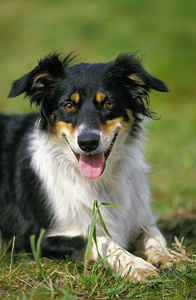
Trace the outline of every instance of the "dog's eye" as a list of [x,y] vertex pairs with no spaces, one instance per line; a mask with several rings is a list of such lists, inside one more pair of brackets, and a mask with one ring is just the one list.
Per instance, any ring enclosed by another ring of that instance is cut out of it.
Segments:
[[74,105],[73,104],[69,102],[68,104],[67,102],[64,106],[65,110],[70,111],[72,111],[74,109]]
[[108,100],[104,103],[103,108],[105,108],[110,109],[114,107],[115,102],[112,100]]

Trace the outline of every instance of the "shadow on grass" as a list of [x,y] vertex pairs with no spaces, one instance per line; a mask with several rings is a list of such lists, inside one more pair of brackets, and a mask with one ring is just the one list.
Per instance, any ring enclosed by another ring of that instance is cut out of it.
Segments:
[[160,218],[158,222],[158,226],[165,237],[167,241],[169,248],[171,245],[174,241],[174,236],[177,236],[179,240],[183,237],[184,237],[185,244],[191,251],[192,252],[196,252],[196,208],[189,211],[184,211],[179,209],[179,210],[171,213],[167,216]]

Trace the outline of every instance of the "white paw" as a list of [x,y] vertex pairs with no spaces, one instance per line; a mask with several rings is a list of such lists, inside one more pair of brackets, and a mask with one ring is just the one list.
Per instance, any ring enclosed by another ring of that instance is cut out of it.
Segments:
[[149,263],[138,257],[135,257],[134,262],[134,264],[132,261],[126,265],[126,267],[121,266],[121,277],[125,277],[128,273],[127,279],[127,280],[132,281],[135,283],[140,283],[146,281],[149,277],[153,276],[154,277],[158,277],[159,275],[157,268],[155,267],[150,263]]
[[158,268],[161,269],[171,268],[173,266],[177,266],[179,262],[179,257],[172,255],[166,248],[164,252],[156,249],[152,248],[148,250],[146,254],[147,254],[147,261],[149,262]]
[[136,282],[134,283],[139,283],[147,280],[149,276],[157,277],[159,276],[157,268],[151,264],[152,263],[147,262],[141,258],[134,255],[124,250],[118,249],[107,259],[108,266],[109,265],[115,272],[119,272],[120,277],[123,278],[127,277],[126,280]]

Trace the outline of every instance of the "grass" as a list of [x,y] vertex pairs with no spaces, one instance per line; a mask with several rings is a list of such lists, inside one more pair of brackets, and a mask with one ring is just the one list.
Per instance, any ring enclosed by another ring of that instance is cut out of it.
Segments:
[[[147,125],[149,132],[149,140],[146,144],[147,155],[146,159],[152,167],[149,178],[152,194],[152,209],[159,217],[159,224],[170,245],[173,241],[173,236],[177,235],[180,240],[185,235],[184,243],[191,258],[196,251],[196,215],[195,198],[196,194],[195,123],[196,108],[195,104],[196,90],[194,83],[195,73],[196,25],[195,13],[196,9],[196,2],[191,0],[152,1],[124,0],[93,1],[87,0],[82,1],[22,0],[0,1],[0,60],[1,64],[0,81],[0,111],[7,113],[21,113],[30,111],[28,101],[22,97],[15,99],[5,99],[9,92],[11,82],[33,68],[36,64],[36,60],[55,50],[68,54],[72,51],[79,55],[75,62],[85,61],[92,62],[107,61],[115,58],[121,52],[137,52],[139,56],[144,57],[144,63],[147,70],[154,75],[166,81],[171,92],[167,94],[153,93],[151,97],[151,107],[163,117],[158,121],[150,121]],[[195,299],[195,264],[184,262],[178,270],[171,270],[161,275],[160,279],[139,285],[124,282],[104,268],[97,268],[96,265],[87,267],[83,262],[74,263],[44,259],[41,260],[43,275],[35,261],[30,255],[9,253],[3,248],[0,254],[0,298],[21,299],[49,299],[53,298],[70,299],[104,299],[108,298],[159,299]]]
[[[25,253],[18,254],[14,254],[14,246],[15,238],[12,242],[12,250],[8,253],[6,245],[2,245],[0,256],[1,271],[0,278],[0,295],[1,299],[94,299],[106,299],[110,298],[117,299],[147,299],[151,298],[155,299],[195,299],[196,295],[196,263],[195,256],[192,252],[193,248],[192,246],[185,247],[177,238],[171,250],[183,253],[188,250],[187,256],[195,261],[182,261],[177,269],[170,269],[166,271],[162,271],[159,278],[153,279],[149,279],[144,283],[135,285],[133,282],[127,282],[126,279],[122,279],[109,268],[101,257],[99,262],[93,264],[89,262],[91,244],[93,239],[96,241],[96,224],[98,215],[103,227],[107,234],[108,233],[101,215],[97,201],[94,201],[91,223],[89,226],[89,239],[86,250],[84,261],[70,262],[68,257],[60,261],[52,259],[41,258],[41,253],[40,244],[45,230],[40,230],[40,237],[38,238],[37,245],[35,245],[35,237],[31,236],[30,240],[33,256]],[[167,231],[169,223],[174,228],[169,220],[162,220],[162,226]],[[179,223],[181,233],[185,233],[183,229],[184,224]],[[114,207],[110,204],[103,203],[103,205],[108,205]],[[122,209],[120,206],[115,209]],[[171,227],[169,232],[172,232]]]
[[161,274],[160,278],[156,279],[150,279],[144,283],[136,285],[131,282],[127,282],[119,278],[118,274],[112,273],[104,267],[98,267],[98,264],[90,264],[85,268],[84,262],[80,261],[73,263],[68,261],[57,261],[44,258],[40,259],[39,254],[39,246],[34,260],[31,256],[24,254],[16,254],[6,253],[1,259],[0,290],[0,295],[1,299],[68,299],[106,299],[110,298],[117,299],[167,299],[195,299],[196,293],[195,287],[196,285],[196,263],[183,262],[177,270],[169,270]]

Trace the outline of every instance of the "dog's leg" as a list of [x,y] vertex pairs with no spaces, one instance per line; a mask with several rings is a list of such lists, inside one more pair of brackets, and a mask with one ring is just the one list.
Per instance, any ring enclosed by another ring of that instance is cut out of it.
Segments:
[[60,259],[64,259],[67,254],[73,261],[74,261],[78,259],[83,258],[86,246],[87,240],[82,237],[77,237],[69,238],[64,236],[60,236],[48,237],[47,236],[42,239],[41,248],[41,255],[47,257],[52,257]]
[[[99,253],[103,257],[107,257],[106,260],[107,263],[112,270],[119,273],[120,277],[124,277],[128,274],[127,280],[133,281],[137,283],[137,282],[141,282],[146,280],[149,276],[153,276],[158,277],[157,269],[151,264],[147,262],[141,258],[137,257],[125,250],[112,240],[107,237],[102,236],[97,238],[97,248],[96,247],[94,241],[92,246],[91,255],[91,260],[95,261],[99,261]],[[98,247],[98,253],[97,251]]]
[[158,268],[163,269],[170,267],[177,264],[179,259],[170,253],[166,246],[166,242],[165,239],[157,227],[146,227],[146,229],[149,233],[144,232],[141,236],[138,242],[137,246],[137,250],[143,252],[143,253],[147,259],[148,263],[149,262]]

